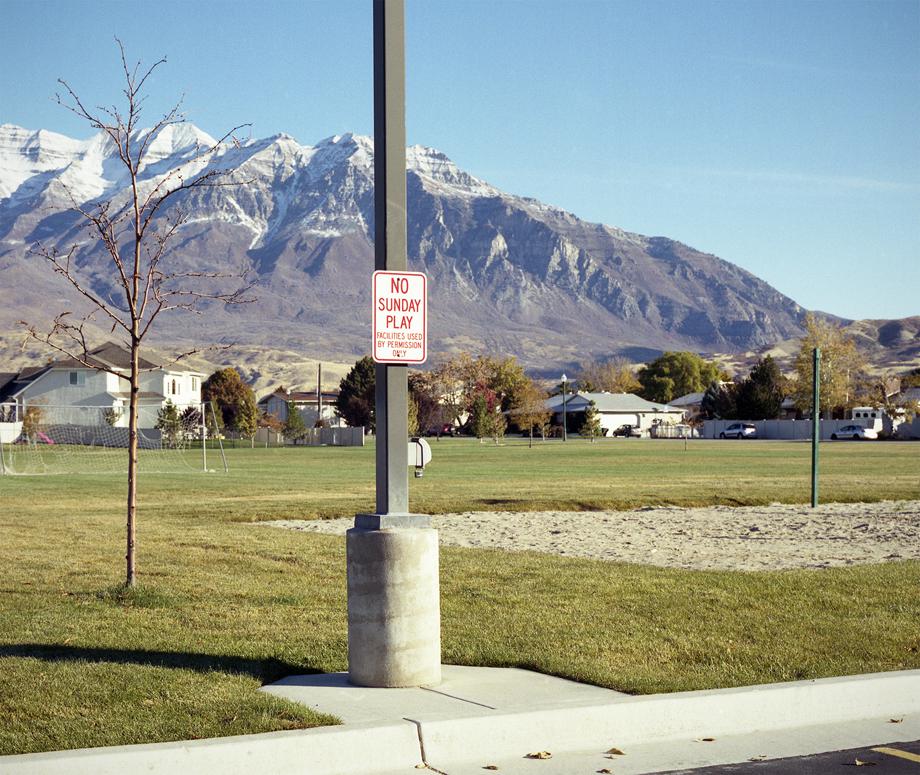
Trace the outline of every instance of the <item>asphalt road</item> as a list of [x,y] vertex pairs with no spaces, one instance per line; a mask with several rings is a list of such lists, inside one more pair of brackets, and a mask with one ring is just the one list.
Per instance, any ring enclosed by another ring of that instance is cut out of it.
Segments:
[[871,767],[872,769],[859,771],[879,775],[920,775],[920,740],[908,742],[894,743],[783,759],[714,766],[697,769],[672,771],[661,775],[825,775],[833,773],[844,775],[849,767]]

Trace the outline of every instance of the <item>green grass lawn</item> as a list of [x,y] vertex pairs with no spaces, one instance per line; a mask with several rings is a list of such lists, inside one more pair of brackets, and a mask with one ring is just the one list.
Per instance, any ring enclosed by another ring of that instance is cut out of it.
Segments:
[[[252,522],[283,517],[340,516],[373,509],[373,447],[363,448],[229,450],[231,474],[145,475],[140,487],[137,593],[122,593],[125,483],[120,475],[0,477],[0,753],[237,734],[330,723],[307,709],[260,694],[257,686],[290,673],[346,669],[344,545],[340,538],[265,528]],[[776,573],[696,572],[494,551],[443,548],[442,565],[443,658],[448,663],[527,667],[632,692],[696,689],[920,666],[920,562]],[[413,510],[432,512],[492,508],[524,510],[546,506],[590,509],[666,503],[681,504],[807,501],[809,494],[808,444],[748,442],[615,441],[493,445],[461,440],[432,441],[434,460],[422,480],[411,480]],[[920,444],[827,444],[822,446],[822,497],[830,501],[920,497]]]

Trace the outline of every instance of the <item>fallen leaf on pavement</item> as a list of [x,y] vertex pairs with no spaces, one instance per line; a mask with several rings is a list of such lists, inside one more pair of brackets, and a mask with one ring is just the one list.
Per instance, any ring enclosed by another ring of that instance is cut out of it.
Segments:
[[490,765],[492,764],[483,766],[484,771],[485,770],[489,770],[496,771],[499,769],[497,765]]
[[872,761],[865,760],[861,760],[857,757],[854,762],[855,766],[876,766],[876,762]]
[[697,742],[714,742],[716,738],[710,737],[701,737],[703,738],[698,738],[694,740]]
[[763,761],[767,759],[767,755],[757,755],[749,758],[748,761],[754,762],[757,761]]
[[536,752],[527,754],[525,758],[532,759],[538,759],[542,760],[549,759],[553,756],[549,751],[540,751]]
[[621,756],[626,754],[623,751],[615,747],[613,747],[606,751],[607,754],[612,754]]
[[889,719],[889,723],[898,724],[898,723],[902,723],[904,719],[903,717],[899,718],[891,718]]
[[599,770],[596,772],[600,775],[611,775],[613,771],[607,768],[603,768]]

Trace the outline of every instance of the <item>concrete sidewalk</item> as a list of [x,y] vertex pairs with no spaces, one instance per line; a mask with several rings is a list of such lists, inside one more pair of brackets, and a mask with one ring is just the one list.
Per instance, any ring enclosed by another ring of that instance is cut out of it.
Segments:
[[[503,773],[645,773],[812,753],[920,737],[920,670],[666,695],[633,696],[522,670],[444,666],[444,682],[436,687],[412,689],[371,689],[349,686],[345,674],[292,676],[262,690],[341,717],[345,726],[209,740],[82,750],[0,758],[0,773],[22,775],[57,773],[97,775],[135,771],[154,773],[250,773],[332,775],[412,773],[427,769],[451,775],[480,774],[496,766]],[[545,752],[549,758],[527,758]]]

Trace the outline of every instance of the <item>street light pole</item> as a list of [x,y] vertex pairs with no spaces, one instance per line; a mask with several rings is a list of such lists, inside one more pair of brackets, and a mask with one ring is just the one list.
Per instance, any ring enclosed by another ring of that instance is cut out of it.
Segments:
[[562,415],[563,437],[563,441],[567,441],[567,418],[566,395],[567,376],[563,373],[561,377],[562,385],[562,396],[563,400],[562,407],[563,408]]
[[[441,680],[438,538],[428,515],[413,515],[408,512],[408,472],[407,365],[376,363],[376,513],[356,515],[354,527],[346,534],[349,682],[360,686],[393,688],[437,685]],[[373,0],[375,167],[375,270],[404,271],[407,267],[406,217],[404,0]]]

